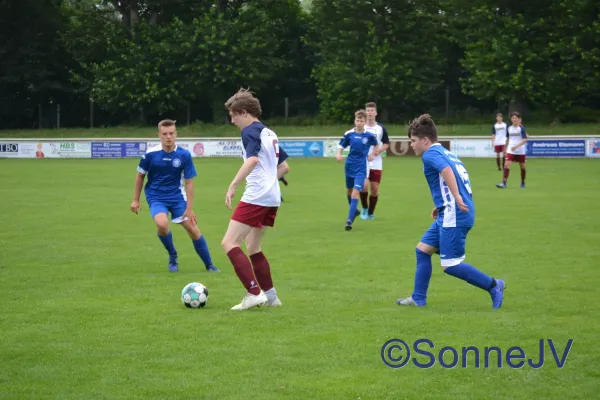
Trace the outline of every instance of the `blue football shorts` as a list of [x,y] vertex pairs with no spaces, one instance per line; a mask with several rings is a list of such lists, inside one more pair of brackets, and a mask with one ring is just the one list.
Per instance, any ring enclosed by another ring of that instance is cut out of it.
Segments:
[[440,260],[443,267],[448,267],[457,265],[463,262],[466,256],[466,239],[468,234],[472,227],[443,227],[441,222],[437,219],[424,234],[420,241],[435,248],[439,249]]
[[172,202],[158,201],[149,201],[150,212],[153,219],[157,214],[162,213],[171,214],[172,222],[175,223],[181,223],[188,218],[183,218],[187,205],[187,201],[176,201]]
[[351,176],[346,175],[346,188],[349,189],[355,189],[361,192],[364,188],[364,183],[366,178],[367,177],[363,175]]

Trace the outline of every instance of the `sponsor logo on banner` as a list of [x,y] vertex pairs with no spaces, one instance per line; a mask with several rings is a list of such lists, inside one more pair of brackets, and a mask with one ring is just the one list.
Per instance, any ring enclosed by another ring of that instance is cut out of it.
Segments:
[[138,158],[145,154],[147,149],[147,142],[91,142],[91,158]]
[[[335,157],[337,153],[338,149],[338,145],[339,141],[333,140],[327,140],[323,142],[324,144],[324,157]],[[342,152],[343,156],[347,156],[349,152],[349,148],[347,148]]]
[[36,150],[39,148],[40,149],[38,154],[41,154],[42,143],[28,142],[16,142],[0,142],[0,158],[34,158],[36,154]]
[[600,139],[589,139],[587,142],[587,156],[590,157],[600,157]]
[[[391,140],[390,145],[387,151],[387,155],[391,157],[400,156],[407,156],[412,157],[416,156],[416,155],[410,144],[410,140]],[[450,150],[450,141],[440,141],[439,143],[446,149]]]
[[[41,150],[42,154],[40,158],[91,158],[91,142],[42,142],[42,146]],[[38,152],[40,151],[38,145]]]
[[527,157],[586,157],[586,140],[573,140],[569,139],[561,140],[539,140],[536,139],[527,141]]
[[487,158],[496,157],[496,153],[494,153],[494,147],[492,144],[491,139],[459,139],[451,141],[451,152],[458,157],[463,157],[467,158],[471,157],[478,158]]
[[323,157],[324,151],[324,146],[323,141],[298,141],[280,140],[279,143],[280,147],[291,157]]

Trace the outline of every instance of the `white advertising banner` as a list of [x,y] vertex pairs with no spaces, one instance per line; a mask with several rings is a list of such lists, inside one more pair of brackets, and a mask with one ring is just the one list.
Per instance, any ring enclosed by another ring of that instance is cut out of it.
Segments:
[[[190,151],[193,157],[241,157],[242,153],[241,140],[206,141],[177,140],[177,145]],[[148,148],[161,145],[159,141],[148,142]]]
[[91,142],[77,142],[67,141],[59,142],[29,141],[25,142],[13,141],[0,141],[0,158],[6,157],[7,158],[91,158]]
[[468,157],[481,158],[496,157],[491,139],[490,140],[484,139],[457,139],[451,141],[451,145],[450,149],[452,153],[459,157],[470,158]]
[[592,138],[594,139],[589,139],[587,140],[586,151],[586,155],[587,157],[600,158],[600,138]]

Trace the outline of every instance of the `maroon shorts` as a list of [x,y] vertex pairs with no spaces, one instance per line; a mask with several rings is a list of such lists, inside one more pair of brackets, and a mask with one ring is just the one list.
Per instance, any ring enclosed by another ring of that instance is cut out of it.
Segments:
[[504,153],[505,149],[505,145],[497,145],[495,146],[494,147],[494,152],[497,153]]
[[382,170],[370,170],[368,179],[369,179],[370,182],[374,182],[379,183],[381,182],[382,174]]
[[255,205],[240,201],[235,209],[231,219],[236,221],[253,227],[260,228],[264,226],[273,227],[278,209],[278,207],[271,207]]
[[507,152],[505,159],[509,161],[516,162],[525,162],[526,160],[526,155],[522,155],[508,154]]

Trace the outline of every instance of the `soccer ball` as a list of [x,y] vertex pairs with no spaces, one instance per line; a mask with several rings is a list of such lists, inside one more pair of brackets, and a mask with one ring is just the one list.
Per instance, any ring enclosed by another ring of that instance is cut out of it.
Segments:
[[209,296],[207,288],[203,284],[196,282],[192,282],[184,287],[181,293],[181,299],[186,308],[203,308],[206,304]]

